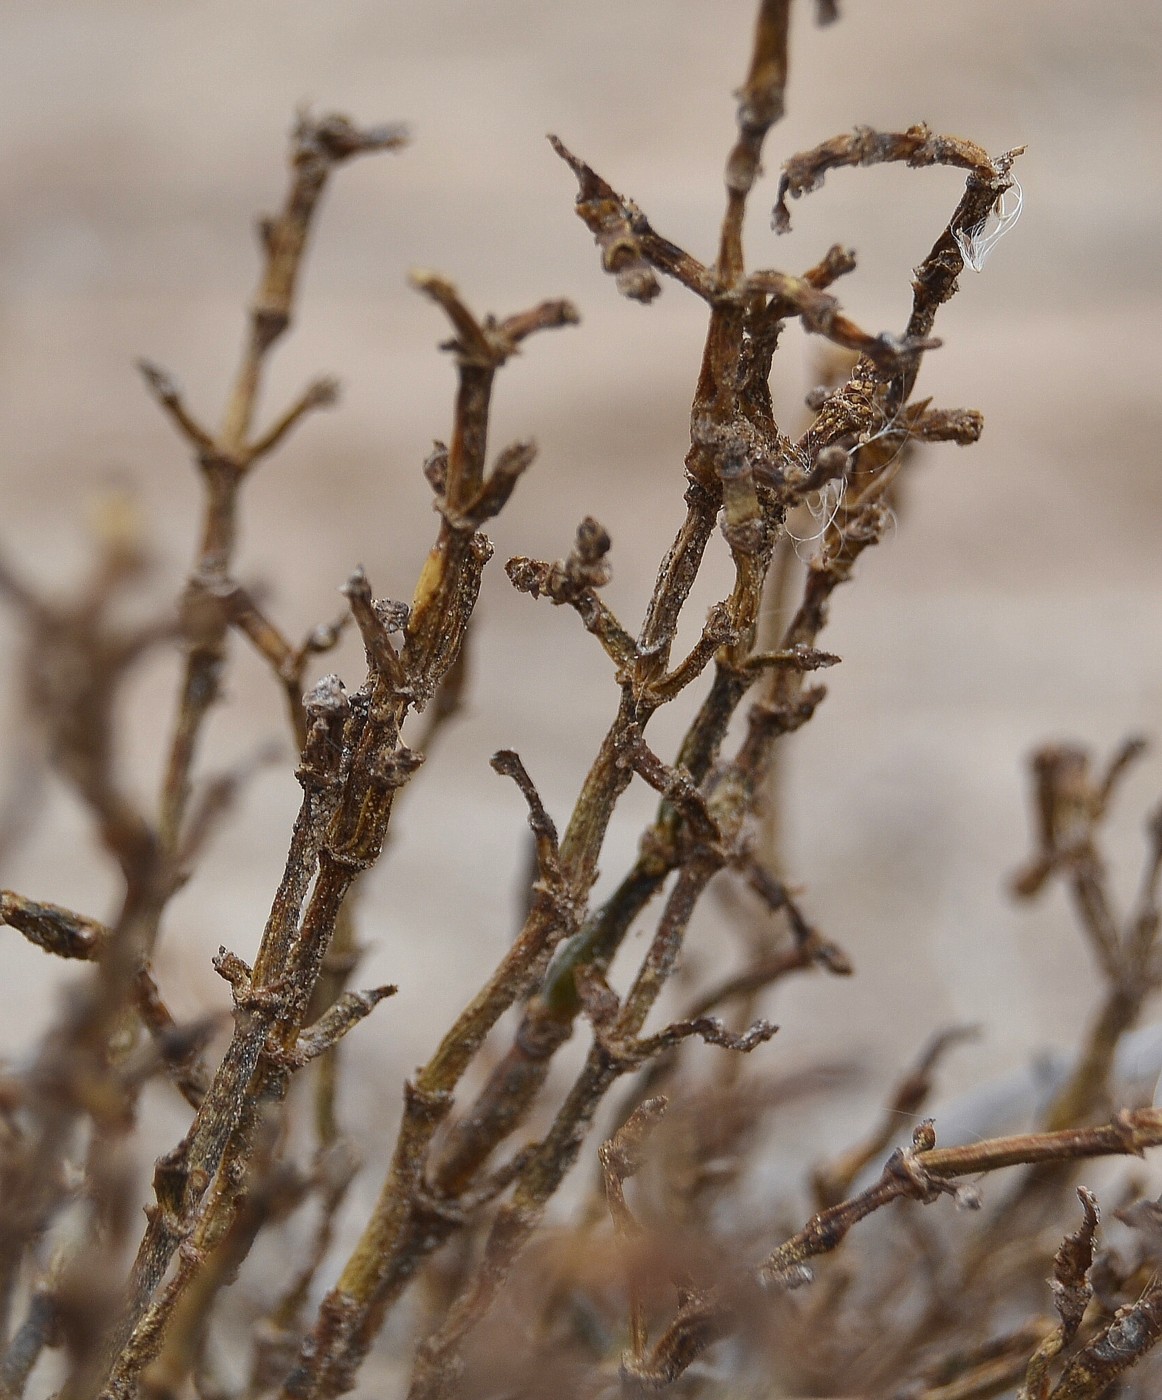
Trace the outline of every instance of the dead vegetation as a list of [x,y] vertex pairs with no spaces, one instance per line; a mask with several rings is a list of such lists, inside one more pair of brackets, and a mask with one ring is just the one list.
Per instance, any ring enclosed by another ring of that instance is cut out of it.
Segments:
[[[60,1355],[60,1396],[322,1399],[379,1382],[375,1341],[410,1288],[409,1395],[755,1394],[961,1400],[1012,1393],[1039,1400],[1153,1393],[1145,1356],[1162,1332],[1159,1211],[1126,1176],[1105,1208],[1127,1227],[1117,1252],[1102,1246],[1097,1201],[1077,1175],[1094,1158],[1139,1156],[1162,1143],[1162,1111],[1126,1095],[1117,1054],[1157,984],[1162,818],[1151,818],[1147,864],[1134,908],[1118,913],[1100,848],[1102,822],[1137,740],[1100,771],[1082,749],[1046,747],[1035,758],[1036,849],[1014,886],[1027,899],[1058,883],[1069,893],[1104,986],[1076,1063],[1041,1118],[1016,1135],[945,1145],[927,1119],[896,1147],[897,1115],[922,1112],[939,1059],[965,1031],[954,1028],[931,1044],[889,1100],[890,1113],[814,1174],[817,1214],[781,1238],[785,1203],[744,1211],[738,1193],[766,1152],[767,1113],[797,1086],[780,1068],[762,995],[797,973],[852,974],[843,947],[819,930],[771,849],[775,755],[825,699],[815,674],[839,661],[821,645],[833,594],[882,536],[917,444],[975,442],[982,416],[914,396],[940,309],[1014,216],[1014,159],[920,125],[898,133],[856,128],[784,163],[773,226],[833,169],[890,162],[966,170],[963,194],[914,275],[911,316],[900,331],[869,332],[846,315],[831,288],[857,264],[839,244],[800,274],[746,266],[742,232],[768,133],[784,112],[790,0],[762,0],[726,168],[726,207],[715,257],[705,263],[656,232],[645,213],[553,136],[578,185],[577,207],[618,293],[648,303],[669,279],[704,303],[707,341],[693,396],[681,518],[639,625],[618,619],[601,594],[616,556],[616,532],[586,517],[561,560],[514,557],[504,566],[515,589],[575,613],[609,675],[611,723],[560,833],[515,749],[491,757],[526,805],[536,869],[508,950],[407,1084],[395,1143],[384,1140],[379,1197],[346,1255],[334,1248],[335,1221],[357,1169],[336,1099],[339,1042],[395,988],[353,989],[359,879],[380,857],[404,789],[471,678],[464,644],[492,545],[484,532],[535,461],[532,442],[488,448],[495,376],[528,339],[579,321],[569,302],[548,299],[506,316],[481,315],[444,275],[422,270],[411,280],[447,322],[458,379],[450,434],[422,466],[439,518],[428,562],[403,598],[378,597],[361,569],[344,586],[349,612],[294,641],[234,576],[235,540],[246,480],[307,414],[334,401],[334,383],[319,379],[266,428],[254,422],[268,355],[292,322],[304,253],[327,181],[348,159],[404,145],[403,130],[300,116],[284,207],[261,225],[263,265],[241,362],[218,430],[205,425],[166,370],[142,363],[144,379],[201,472],[206,504],[192,569],[176,613],[124,630],[115,605],[140,576],[145,550],[130,529],[107,529],[94,570],[72,603],[53,603],[5,567],[0,587],[25,629],[23,683],[45,729],[50,764],[81,799],[121,880],[122,900],[107,921],[11,890],[0,894],[2,921],[51,954],[94,964],[50,1034],[0,1085],[0,1395],[37,1392],[42,1353]],[[168,912],[246,774],[202,778],[206,720],[220,700],[234,632],[261,654],[286,700],[303,794],[254,964],[223,947],[214,964],[233,994],[233,1034],[216,1065],[206,1059],[213,1024],[178,1024],[151,964]],[[115,696],[136,659],[177,639],[184,659],[156,808],[135,802],[114,760]],[[696,990],[682,1016],[659,1025],[654,1009],[676,970],[694,911],[711,884],[747,888],[765,910],[746,967]],[[217,1349],[233,1280],[258,1238],[309,1206],[315,1233],[251,1338],[247,1375],[226,1378]],[[771,361],[791,320],[844,353],[842,372],[811,396],[811,426],[795,438],[779,426],[769,388]],[[145,1082],[165,1076],[188,1106],[188,1131],[157,1163],[140,1239],[129,1162]],[[592,891],[614,806],[634,781],[657,794],[656,814],[611,896],[595,903]],[[678,624],[716,531],[731,554],[734,581],[685,655],[675,655]],[[355,684],[317,672],[348,624],[363,640],[368,673]],[[649,720],[670,703],[684,708],[685,736],[669,758],[650,745]],[[588,1049],[558,1102],[546,1103],[555,1053],[577,1034]],[[548,1209],[579,1159],[594,1185],[565,1219]],[[632,928],[651,929],[632,977],[611,970]],[[818,521],[805,566],[794,548],[804,513]],[[791,620],[775,635],[764,600],[778,594]],[[312,1118],[315,1148],[304,1154],[294,1115]],[[487,1039],[495,1051],[486,1076],[468,1079]],[[288,1092],[298,1075],[310,1077],[313,1102]]]

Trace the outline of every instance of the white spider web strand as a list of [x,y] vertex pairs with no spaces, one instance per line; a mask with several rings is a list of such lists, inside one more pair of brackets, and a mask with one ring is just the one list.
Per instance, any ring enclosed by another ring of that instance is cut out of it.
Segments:
[[819,527],[815,532],[801,536],[797,535],[788,523],[783,526],[793,543],[796,555],[805,564],[819,551],[814,550],[802,551],[801,546],[820,543],[838,515],[848,484],[843,476],[837,480],[828,482],[815,494],[815,500],[803,502]]
[[1021,185],[1014,179],[1010,187],[1000,194],[992,209],[985,219],[967,229],[961,228],[953,229],[953,236],[966,264],[977,273],[981,272],[992,250],[1004,235],[1017,223],[1023,208],[1023,191]]

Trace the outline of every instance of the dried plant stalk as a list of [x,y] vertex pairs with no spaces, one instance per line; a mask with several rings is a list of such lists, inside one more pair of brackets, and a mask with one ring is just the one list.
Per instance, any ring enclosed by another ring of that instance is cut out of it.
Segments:
[[[352,1389],[383,1325],[415,1278],[445,1270],[415,1338],[412,1400],[479,1393],[744,1393],[740,1376],[719,1385],[696,1363],[727,1336],[740,1367],[759,1357],[765,1393],[793,1393],[792,1358],[810,1355],[810,1393],[838,1392],[854,1344],[863,1396],[972,1400],[1022,1384],[1024,1400],[1073,1400],[1105,1394],[1162,1336],[1155,1212],[1141,1204],[1121,1213],[1142,1235],[1137,1256],[1124,1264],[1097,1249],[1097,1199],[1082,1188],[1083,1222],[1053,1261],[1054,1325],[1016,1288],[1003,1318],[981,1290],[1034,1277],[1043,1259],[1028,1203],[1062,1219],[1062,1188],[1082,1161],[1162,1147],[1162,1109],[1123,1106],[1115,1097],[1116,1052],[1157,988],[1162,821],[1155,815],[1140,894],[1120,918],[1098,846],[1099,825],[1141,742],[1129,740],[1100,773],[1083,751],[1058,744],[1036,757],[1037,851],[1014,885],[1025,898],[1062,879],[1104,978],[1104,998],[1075,1068],[1038,1130],[944,1147],[926,1120],[863,1189],[864,1173],[928,1099],[935,1062],[963,1030],[934,1038],[868,1138],[815,1173],[817,1214],[775,1248],[776,1219],[729,1219],[757,1121],[779,1094],[772,1073],[738,1067],[776,1033],[759,997],[796,971],[853,972],[846,953],[817,929],[769,841],[779,813],[761,815],[780,747],[826,698],[813,674],[840,661],[820,645],[835,591],[883,534],[913,445],[976,442],[982,415],[913,396],[937,317],[1013,187],[1017,148],[994,157],[962,137],[858,128],[784,162],[773,226],[833,169],[890,162],[966,170],[965,192],[916,272],[906,326],[872,333],[849,318],[832,289],[857,263],[839,243],[800,275],[747,265],[742,232],[770,130],[784,114],[791,0],[760,0],[724,175],[725,206],[713,258],[701,260],[658,233],[644,212],[554,136],[550,143],[577,180],[576,208],[621,296],[648,305],[670,278],[706,307],[706,338],[690,414],[683,511],[636,630],[606,602],[618,533],[585,516],[562,559],[510,558],[505,570],[516,591],[576,614],[617,694],[609,724],[561,831],[516,748],[491,758],[526,805],[533,869],[517,935],[405,1086],[402,1116],[376,1198],[344,1260],[330,1259],[340,1212],[358,1167],[336,1111],[337,1046],[395,987],[349,988],[358,955],[354,892],[387,843],[399,798],[465,691],[467,638],[492,545],[485,532],[535,462],[535,444],[520,439],[489,455],[495,377],[533,334],[577,323],[572,303],[549,299],[508,317],[479,316],[443,274],[419,269],[411,282],[449,322],[457,383],[450,436],[424,462],[439,525],[409,600],[377,597],[362,567],[347,578],[345,616],[294,639],[233,574],[243,482],[338,386],[320,377],[262,429],[255,426],[268,356],[290,325],[318,204],[334,169],[356,155],[401,146],[403,129],[300,116],[283,209],[261,225],[262,271],[220,430],[205,428],[168,372],[142,361],[145,382],[197,463],[206,493],[200,540],[177,614],[125,631],[113,622],[115,600],[143,567],[141,541],[110,531],[79,600],[50,604],[1,562],[0,589],[25,628],[29,692],[45,712],[51,762],[81,798],[123,882],[121,908],[109,921],[4,889],[0,920],[51,955],[92,964],[91,977],[27,1068],[0,1083],[0,1400],[20,1398],[45,1347],[65,1347],[62,1400],[210,1397],[327,1400]],[[233,1033],[214,1070],[203,1059],[212,1023],[178,1024],[151,966],[168,907],[248,774],[244,767],[207,782],[196,775],[209,714],[220,698],[233,628],[264,658],[287,706],[302,796],[253,967],[223,947],[213,964],[232,992]],[[175,635],[185,654],[156,814],[133,799],[114,762],[114,707],[128,669]],[[309,1203],[314,1223],[297,1265],[264,1300],[244,1390],[224,1390],[216,1365],[227,1291],[259,1239]],[[1025,1166],[1020,1186],[957,1251],[907,1209],[891,1215],[924,1265],[872,1257],[876,1296],[861,1296],[850,1244],[856,1225],[895,1202],[980,1204],[973,1177]],[[725,877],[750,890],[768,923],[744,962],[681,993],[686,1015],[662,1017],[706,890]],[[193,1113],[181,1141],[156,1161],[152,1198],[127,1282],[110,1277],[111,1259],[130,1244],[133,1211],[122,1156],[148,1077],[170,1078]],[[597,1288],[576,1262],[610,1226],[591,1211],[562,1229],[574,1274],[554,1279],[547,1219],[565,1178],[606,1120],[597,1152],[618,1264]],[[834,345],[845,369],[811,397],[812,422],[795,438],[780,425],[769,386],[773,358],[788,321]],[[636,780],[658,798],[632,860],[602,903],[592,895],[616,806]],[[675,654],[685,612],[716,533],[729,553],[732,578],[684,654]],[[350,623],[363,643],[367,675],[357,688],[311,673]],[[497,1375],[477,1377],[484,1340],[508,1306],[522,1307],[522,1357],[493,1357]],[[293,1076],[317,1061],[313,1137],[305,1166],[297,1164]],[[796,569],[788,520],[821,494],[832,503],[805,568]],[[723,1117],[666,1157],[667,1098]],[[696,1040],[727,1051],[728,1072],[692,1090],[681,1048]],[[672,757],[650,741],[652,717],[675,702],[688,708]],[[554,1096],[553,1061],[580,1026],[587,1042],[570,1084]],[[661,1180],[687,1197],[671,1246]],[[793,1292],[845,1244],[843,1262],[804,1295]],[[630,933],[650,912],[654,923],[626,974]],[[1023,1253],[1009,1272],[991,1268],[1011,1234]],[[858,1310],[878,1343],[864,1348],[845,1325]],[[894,1282],[919,1294],[888,1324]],[[781,629],[762,618],[772,596],[790,616]],[[422,713],[421,739],[404,743],[404,724]],[[496,1051],[476,1082],[470,1076],[490,1039]]]

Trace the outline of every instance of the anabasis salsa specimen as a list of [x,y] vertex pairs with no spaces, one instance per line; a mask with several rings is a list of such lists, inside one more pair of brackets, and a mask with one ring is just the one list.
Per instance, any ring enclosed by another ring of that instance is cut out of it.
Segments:
[[[261,224],[262,269],[221,430],[207,428],[167,371],[143,363],[146,383],[192,454],[206,491],[201,533],[176,618],[120,631],[115,606],[144,563],[140,540],[113,530],[80,597],[52,604],[5,569],[0,584],[26,627],[29,685],[43,712],[52,763],[81,799],[121,880],[121,903],[108,921],[6,890],[2,919],[48,951],[94,965],[38,1052],[5,1082],[0,1295],[14,1318],[0,1361],[2,1395],[21,1396],[46,1348],[61,1350],[60,1396],[324,1399],[352,1390],[389,1316],[394,1324],[366,1384],[415,1396],[795,1393],[979,1398],[1021,1385],[1027,1398],[1100,1396],[1162,1333],[1154,1206],[1130,1206],[1138,1252],[1097,1256],[1097,1200],[1082,1189],[1082,1223],[1049,1260],[1043,1244],[1074,1226],[1074,1163],[1162,1145],[1162,1111],[1116,1100],[1116,1049],[1155,985],[1162,824],[1155,820],[1139,902],[1124,920],[1115,915],[1096,841],[1113,790],[1136,747],[1094,777],[1087,755],[1052,749],[1038,759],[1039,852],[1018,888],[1030,896],[1058,877],[1071,892],[1108,984],[1101,1014],[1047,1117],[1024,1134],[944,1147],[927,1120],[894,1151],[899,1117],[922,1110],[939,1057],[964,1031],[941,1034],[898,1088],[883,1126],[816,1171],[811,1219],[792,1195],[755,1209],[752,1166],[780,1150],[763,1132],[770,1108],[802,1089],[778,1064],[761,997],[799,972],[852,973],[846,952],[815,927],[778,858],[772,774],[781,745],[812,716],[826,694],[813,675],[840,659],[820,646],[834,591],[884,533],[917,444],[976,441],[982,417],[914,394],[939,310],[1018,216],[1014,159],[917,125],[896,133],[859,127],[784,162],[773,225],[788,228],[791,204],[845,165],[953,166],[967,172],[962,195],[916,270],[906,325],[872,333],[845,314],[831,287],[856,268],[855,253],[837,243],[802,273],[747,266],[742,233],[769,129],[783,116],[791,0],[762,0],[737,113],[718,248],[703,261],[656,232],[647,215],[555,136],[549,140],[578,183],[576,205],[618,293],[648,304],[669,278],[701,301],[706,324],[674,535],[639,623],[623,623],[604,599],[618,533],[587,517],[561,560],[508,559],[513,587],[576,613],[609,677],[610,721],[562,832],[515,748],[491,756],[527,807],[533,867],[517,928],[498,963],[406,1083],[395,1145],[383,1138],[377,1198],[341,1247],[337,1228],[358,1168],[338,1099],[340,1039],[396,988],[347,989],[358,960],[358,899],[432,743],[469,686],[476,599],[494,548],[485,532],[535,461],[530,440],[489,451],[490,410],[497,373],[534,335],[579,321],[570,302],[548,299],[506,316],[480,315],[446,276],[421,270],[411,280],[450,325],[457,380],[450,435],[422,464],[439,522],[411,598],[378,598],[362,568],[347,578],[345,616],[293,640],[237,576],[236,537],[245,481],[311,411],[335,401],[334,381],[319,379],[265,429],[255,419],[270,353],[292,322],[304,252],[326,183],[352,157],[404,146],[403,129],[300,116],[284,206]],[[233,1031],[216,1065],[208,1056],[214,1021],[178,1025],[153,962],[174,893],[188,881],[243,775],[202,777],[207,720],[221,700],[235,632],[266,660],[287,704],[301,789],[282,875],[252,963],[223,947],[213,965],[231,987]],[[183,660],[156,810],[138,799],[114,762],[114,705],[133,660],[177,636]],[[188,1130],[156,1163],[143,1233],[121,1154],[151,1076],[165,1076],[189,1106]],[[811,424],[794,437],[775,415],[771,361],[791,320],[833,347],[834,376],[810,396]],[[712,883],[732,897],[750,938],[744,960],[712,980],[674,980],[696,911]],[[239,1330],[226,1294],[259,1238],[302,1209],[313,1213],[292,1278],[242,1275],[252,1314]],[[982,1203],[971,1177],[1017,1165],[1028,1173],[953,1238],[911,1208],[882,1215],[894,1229],[853,1228],[892,1201]],[[614,809],[634,781],[657,794],[656,810],[607,897],[593,895]],[[716,534],[731,557],[731,584],[683,653],[677,629]],[[352,622],[366,651],[366,675],[351,686],[318,664]],[[684,736],[667,756],[650,739],[651,718],[670,703],[683,707]],[[565,1206],[557,1190],[580,1158],[590,1182]],[[818,527],[804,562],[800,516],[814,510]],[[583,1046],[568,1070],[556,1053],[575,1035]],[[1050,1267],[1058,1319],[1043,1316]],[[686,1054],[688,1040],[728,1054]]]

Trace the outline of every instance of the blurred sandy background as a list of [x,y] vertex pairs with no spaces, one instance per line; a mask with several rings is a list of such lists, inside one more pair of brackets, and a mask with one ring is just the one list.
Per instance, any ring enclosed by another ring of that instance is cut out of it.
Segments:
[[[648,309],[618,299],[572,206],[575,184],[543,140],[551,129],[647,211],[658,229],[706,259],[714,249],[725,155],[753,17],[753,0],[595,0],[579,4],[284,0],[7,0],[0,18],[0,453],[3,550],[30,577],[58,590],[81,575],[88,502],[110,484],[132,484],[161,546],[156,598],[173,597],[189,561],[199,508],[197,475],[131,367],[144,354],[175,372],[197,414],[219,417],[257,264],[252,219],[282,196],[285,135],[297,104],[411,125],[413,146],[341,170],[326,203],[305,275],[298,328],[277,354],[266,413],[324,370],[343,379],[341,408],[313,418],[250,486],[238,576],[269,587],[269,608],[293,636],[338,611],[337,585],[362,561],[379,593],[407,598],[435,526],[419,467],[433,437],[448,434],[453,369],[435,350],[445,325],[405,284],[409,267],[431,265],[455,279],[472,305],[506,314],[550,294],[574,298],[584,325],[535,340],[499,380],[493,445],[532,434],[541,456],[493,533],[498,550],[481,599],[469,708],[407,793],[396,842],[363,901],[364,985],[394,979],[402,993],[355,1036],[346,1107],[368,1152],[380,1154],[393,1127],[399,1082],[506,944],[524,848],[522,804],[486,764],[495,747],[517,746],[560,823],[617,700],[607,664],[574,616],[513,594],[500,566],[514,552],[559,557],[587,511],[615,534],[612,604],[635,631],[656,563],[679,519],[687,415],[704,324],[702,308],[674,284]],[[920,387],[943,405],[982,408],[987,431],[977,449],[932,449],[918,468],[897,532],[838,597],[826,644],[844,656],[816,721],[787,748],[790,867],[809,908],[858,964],[855,981],[798,980],[775,999],[783,1030],[769,1054],[788,1067],[854,1048],[879,1082],[938,1026],[977,1020],[987,1033],[948,1067],[953,1089],[1076,1039],[1093,996],[1093,976],[1060,898],[1015,911],[1003,885],[1027,844],[1024,756],[1046,736],[1073,736],[1106,751],[1130,729],[1162,736],[1157,365],[1161,10],[1150,3],[848,0],[842,23],[820,32],[798,7],[788,119],[773,134],[748,236],[751,263],[801,271],[836,240],[857,246],[861,266],[836,291],[869,330],[902,328],[913,268],[947,219],[963,182],[955,171],[841,171],[793,210],[794,233],[777,241],[766,223],[780,160],[856,123],[898,128],[920,119],[998,150],[1023,142],[1024,218],[942,315]],[[288,763],[262,776],[169,917],[159,976],[179,1013],[227,1002],[207,960],[221,942],[251,957],[280,868],[296,794]],[[102,916],[116,896],[73,801],[51,784],[2,883]],[[241,643],[227,703],[211,726],[204,771],[218,770],[284,728],[278,693]],[[50,1013],[62,970],[8,933],[0,989],[0,1044],[16,1052]],[[137,677],[126,714],[126,753],[143,793],[153,792],[172,701],[175,658],[159,657]],[[1162,784],[1156,755],[1128,783],[1114,823],[1122,889],[1137,878],[1140,821]],[[815,348],[793,334],[777,384],[788,425],[800,422]],[[603,869],[610,880],[623,869],[653,802],[634,789],[614,824]],[[703,920],[691,959],[705,966],[735,945],[719,914]],[[691,610],[694,625],[727,576],[720,554]],[[336,664],[352,684],[363,672],[350,644]],[[4,760],[10,773],[20,749],[8,719]],[[650,732],[665,752],[675,721]]]

